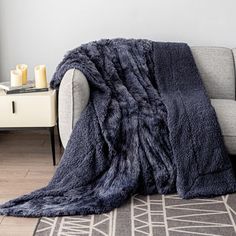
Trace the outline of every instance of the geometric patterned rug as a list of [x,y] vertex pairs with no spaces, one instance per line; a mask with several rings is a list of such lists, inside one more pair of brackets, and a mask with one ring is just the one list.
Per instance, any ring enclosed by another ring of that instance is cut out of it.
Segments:
[[126,204],[121,207],[116,209],[109,213],[100,215],[78,216],[48,218],[46,217],[41,218],[34,235],[37,236],[110,236],[194,236],[202,235],[209,236],[236,236],[236,194],[232,194],[224,196],[207,199],[198,198],[200,199],[183,200],[176,195],[157,195],[145,196],[137,195],[132,197]]

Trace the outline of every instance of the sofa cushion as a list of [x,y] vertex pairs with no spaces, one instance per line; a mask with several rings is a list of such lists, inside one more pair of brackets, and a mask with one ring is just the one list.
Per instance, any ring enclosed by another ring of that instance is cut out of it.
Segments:
[[212,104],[215,109],[218,121],[220,125],[222,133],[224,138],[225,144],[230,154],[236,154],[236,101],[232,100],[222,99],[211,99]]
[[[235,83],[233,58],[232,50],[223,48],[201,47],[192,47],[191,49],[209,95],[212,98],[216,97],[234,99]],[[89,97],[89,85],[84,75],[79,70],[71,69],[66,72],[60,86],[59,95],[59,128],[63,146],[65,147],[70,137],[72,130],[82,111],[87,105]],[[234,100],[216,99],[212,99],[212,103],[215,108],[224,137],[226,145],[231,154],[236,154],[236,105]],[[233,51],[236,57],[236,49]],[[207,66],[203,63],[209,64]],[[222,58],[225,58],[225,62]]]
[[222,99],[235,99],[235,72],[233,54],[232,50],[227,48],[217,47],[191,47],[192,53],[206,89],[208,94],[210,98],[217,99],[215,98]]

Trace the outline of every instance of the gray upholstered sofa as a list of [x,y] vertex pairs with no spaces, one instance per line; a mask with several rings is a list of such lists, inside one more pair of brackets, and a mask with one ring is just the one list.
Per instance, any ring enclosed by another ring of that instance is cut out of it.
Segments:
[[[230,154],[236,154],[236,115],[235,86],[236,75],[235,70],[236,66],[235,62],[236,58],[236,49],[231,50],[231,49],[219,47],[191,47],[192,52],[206,89],[217,114],[218,120],[220,124],[224,138],[226,146]],[[64,147],[66,146],[73,128],[73,127],[79,118],[82,111],[87,105],[89,98],[89,85],[84,75],[79,70],[71,69],[65,74],[59,89],[59,128],[62,142]]]

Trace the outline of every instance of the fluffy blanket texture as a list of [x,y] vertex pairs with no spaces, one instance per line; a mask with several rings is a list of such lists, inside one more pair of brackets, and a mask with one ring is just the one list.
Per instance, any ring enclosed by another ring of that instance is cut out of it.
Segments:
[[134,40],[116,39],[114,40],[103,40],[86,44],[69,52],[59,65],[51,83],[51,87],[58,88],[65,72],[71,68],[76,68],[83,72],[89,82],[91,93],[89,104],[82,114],[74,129],[65,151],[59,167],[49,184],[45,187],[6,203],[0,207],[0,214],[19,216],[52,216],[103,213],[118,207],[134,193],[149,194],[159,193],[164,194],[176,192],[183,198],[204,197],[210,197],[236,191],[236,182],[229,159],[225,150],[215,112],[208,99],[189,47],[185,44],[179,43],[159,43],[147,40]]

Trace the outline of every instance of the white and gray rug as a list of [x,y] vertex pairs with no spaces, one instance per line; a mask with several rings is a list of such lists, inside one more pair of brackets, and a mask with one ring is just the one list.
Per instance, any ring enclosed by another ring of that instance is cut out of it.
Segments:
[[236,193],[230,195],[208,199],[181,200],[177,195],[160,195],[144,196],[136,195],[125,205],[109,213],[100,215],[62,217],[50,218],[41,218],[35,232],[35,236],[112,236],[189,236],[197,235],[214,236],[236,236]]

